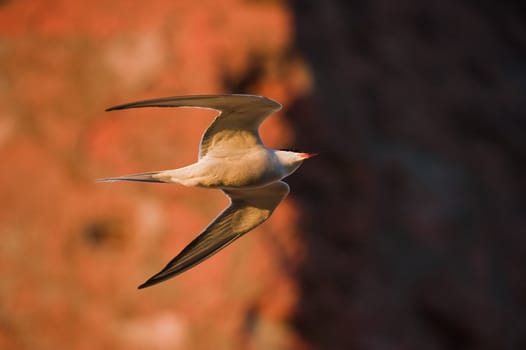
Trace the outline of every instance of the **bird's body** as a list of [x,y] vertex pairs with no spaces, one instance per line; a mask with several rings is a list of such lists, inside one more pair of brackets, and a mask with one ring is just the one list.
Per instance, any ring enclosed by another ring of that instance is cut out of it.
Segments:
[[285,198],[289,191],[289,186],[281,180],[296,170],[302,162],[314,154],[268,149],[263,145],[258,132],[259,126],[267,116],[281,108],[280,103],[264,97],[249,95],[203,95],[174,97],[135,102],[110,108],[108,110],[145,107],[191,107],[215,109],[221,112],[205,132],[202,138],[197,162],[178,169],[141,173],[101,179],[102,182],[129,181],[172,183],[193,187],[220,189],[231,199],[231,204],[195,239],[160,272],[138,287],[143,288],[160,282],[181,273],[204,260],[247,232],[259,225],[269,217],[280,202]]

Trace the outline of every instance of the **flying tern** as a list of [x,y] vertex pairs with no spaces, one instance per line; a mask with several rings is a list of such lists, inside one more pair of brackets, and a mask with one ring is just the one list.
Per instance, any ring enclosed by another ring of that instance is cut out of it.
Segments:
[[151,286],[177,275],[200,263],[248,232],[266,221],[278,205],[289,194],[289,186],[281,180],[296,171],[304,160],[317,154],[285,150],[275,150],[264,147],[258,131],[260,124],[271,114],[281,108],[281,104],[271,99],[262,96],[237,94],[235,95],[202,95],[171,97],[134,102],[110,107],[106,111],[148,107],[192,107],[216,110],[220,112],[204,133],[201,140],[197,162],[179,169],[147,172],[100,179],[101,182],[132,181],[162,183],[174,183],[186,186],[220,189],[230,198],[230,205],[225,209],[190,243],[159,272],[138,287],[139,289]]

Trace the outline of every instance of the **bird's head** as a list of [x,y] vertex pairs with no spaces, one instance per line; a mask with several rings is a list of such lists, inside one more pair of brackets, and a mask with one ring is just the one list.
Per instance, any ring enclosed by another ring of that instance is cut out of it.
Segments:
[[308,159],[317,155],[317,153],[312,153],[300,152],[293,150],[279,150],[274,152],[275,153],[281,165],[284,169],[287,175],[293,173],[301,165],[304,160]]

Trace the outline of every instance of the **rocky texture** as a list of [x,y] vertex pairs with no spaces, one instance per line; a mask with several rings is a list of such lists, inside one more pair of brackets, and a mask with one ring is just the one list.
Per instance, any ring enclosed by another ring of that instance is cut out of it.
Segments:
[[[298,296],[295,278],[283,267],[299,261],[296,252],[301,250],[294,203],[288,201],[276,211],[273,219],[196,269],[161,285],[140,291],[135,288],[160,269],[228,204],[221,192],[148,184],[95,184],[95,178],[181,166],[195,161],[200,135],[215,115],[212,111],[178,110],[139,110],[105,113],[105,107],[137,99],[195,93],[250,92],[268,95],[286,103],[294,97],[295,74],[283,74],[289,67],[283,59],[291,42],[292,16],[280,2],[208,1],[151,1],[6,1],[0,3],[0,157],[3,169],[0,173],[0,301],[0,349],[178,349],[289,348],[301,343],[288,324]],[[270,146],[290,147],[293,140],[290,127],[279,112],[263,127],[263,136]]]
[[514,2],[432,1],[307,1],[292,2],[296,18],[296,42],[313,73],[315,90],[310,97],[299,99],[287,114],[295,126],[298,147],[320,150],[321,154],[314,169],[290,180],[301,208],[300,227],[306,246],[306,259],[299,272],[300,299],[295,323],[299,331],[315,349],[521,349],[526,346],[526,224],[525,220],[526,100],[526,32],[524,6]]

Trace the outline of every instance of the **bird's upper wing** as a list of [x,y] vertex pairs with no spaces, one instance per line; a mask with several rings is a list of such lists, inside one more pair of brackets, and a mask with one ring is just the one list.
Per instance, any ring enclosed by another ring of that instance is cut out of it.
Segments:
[[264,222],[272,213],[277,206],[289,193],[289,186],[284,182],[280,181],[263,187],[254,189],[233,190],[223,191],[231,198],[231,205],[227,208],[197,237],[166,265],[166,267],[143,284],[138,288],[145,288],[175,276],[187,270],[206,259],[249,231]]
[[281,108],[281,104],[264,96],[233,94],[235,95],[203,95],[171,97],[141,101],[124,104],[109,108],[105,111],[109,111],[130,108],[151,107],[192,107],[212,109],[221,111],[203,135],[199,152],[199,158],[205,156],[212,147],[220,145],[230,149],[236,149],[249,147],[261,143],[258,131],[258,127],[267,116]]

